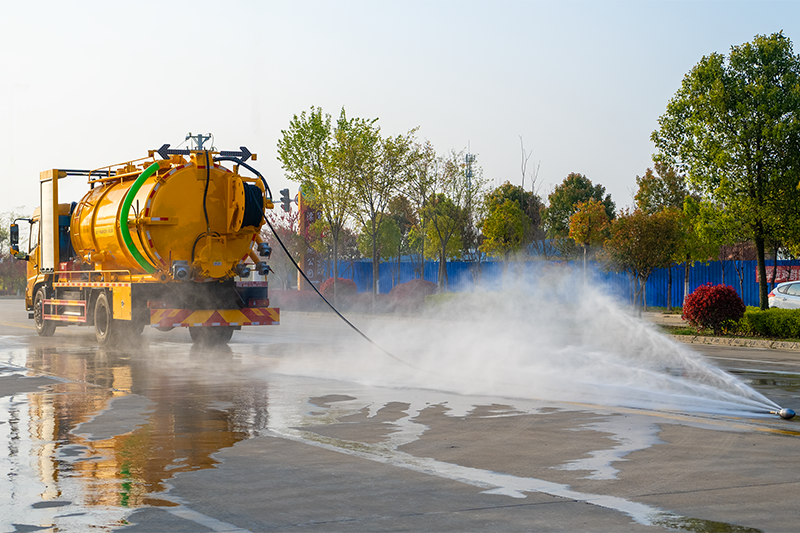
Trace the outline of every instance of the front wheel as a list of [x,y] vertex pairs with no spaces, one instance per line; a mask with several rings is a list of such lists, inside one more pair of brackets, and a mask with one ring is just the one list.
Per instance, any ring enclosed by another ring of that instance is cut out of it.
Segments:
[[44,337],[48,337],[54,334],[56,327],[55,321],[45,320],[44,317],[43,302],[46,298],[45,290],[43,287],[38,289],[35,296],[33,305],[34,309],[34,321],[36,330],[38,335]]

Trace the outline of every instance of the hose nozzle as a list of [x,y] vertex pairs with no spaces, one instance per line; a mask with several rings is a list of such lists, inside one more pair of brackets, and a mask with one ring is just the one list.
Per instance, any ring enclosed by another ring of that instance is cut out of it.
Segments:
[[783,408],[778,411],[770,411],[770,414],[775,414],[779,416],[784,419],[789,420],[793,418],[794,418],[795,414],[796,414],[794,410],[786,408]]

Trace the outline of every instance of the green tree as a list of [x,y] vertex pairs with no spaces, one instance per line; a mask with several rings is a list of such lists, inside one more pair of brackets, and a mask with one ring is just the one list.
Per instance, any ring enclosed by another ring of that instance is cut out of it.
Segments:
[[[468,176],[466,172],[466,161],[464,152],[458,152],[451,150],[447,155],[438,157],[429,170],[431,179],[427,187],[431,193],[420,212],[420,217],[425,227],[423,234],[430,237],[436,246],[439,259],[438,288],[443,291],[447,284],[446,260],[453,256],[450,247],[453,242],[459,242],[463,246],[460,242],[465,226],[473,223],[472,212],[479,203],[479,195],[483,188],[483,180],[478,176]],[[425,254],[428,255],[427,244]]]
[[541,198],[532,191],[525,191],[521,186],[513,185],[507,181],[498,187],[488,192],[485,199],[485,204],[487,213],[491,211],[498,206],[503,204],[507,199],[518,204],[526,219],[525,230],[522,246],[530,244],[544,236],[541,223],[542,222],[541,213],[543,206]]
[[[661,162],[655,161],[655,171],[649,167],[643,176],[635,176],[638,188],[635,198],[635,207],[646,213],[651,214],[668,209],[683,210],[684,201],[689,195],[686,176],[677,172],[672,168]],[[684,299],[689,294],[690,272],[692,263],[696,260],[690,252],[693,248],[682,241],[672,263],[684,263]],[[680,218],[682,228],[681,235],[683,240],[692,238],[690,221],[685,216]],[[672,271],[671,266],[667,270],[668,275],[667,292],[667,309],[672,310]]]
[[494,205],[483,222],[481,228],[484,238],[481,248],[490,255],[503,258],[506,263],[506,268],[511,254],[517,251],[523,246],[527,226],[531,223],[518,203],[510,199],[506,199],[502,204]]
[[596,245],[601,244],[607,236],[607,229],[609,221],[604,204],[593,199],[588,201],[577,204],[576,211],[570,218],[569,232],[569,237],[574,240],[576,244],[580,244],[583,248],[583,256],[584,278],[586,274],[587,258],[587,254],[590,247]]
[[553,192],[548,196],[549,205],[543,210],[543,220],[548,238],[558,241],[557,245],[565,252],[571,250],[571,245],[564,242],[568,239],[570,218],[576,212],[578,203],[594,200],[601,202],[604,206],[609,220],[613,219],[615,215],[615,205],[610,196],[605,193],[605,187],[599,184],[595,185],[585,176],[577,173],[570,173],[561,184],[555,187]]
[[424,278],[424,266],[427,255],[425,237],[427,220],[421,215],[436,188],[438,164],[439,159],[432,145],[428,140],[423,143],[414,143],[411,148],[404,185],[403,195],[408,199],[418,218],[417,227],[409,230],[409,246],[414,270],[418,278]]
[[[302,252],[308,245],[299,233],[298,211],[289,213],[272,211],[268,211],[267,216],[281,241],[285,245],[295,262],[299,262]],[[272,251],[269,264],[276,279],[276,285],[284,289],[288,289],[294,286],[297,278],[297,271],[291,260],[283,249],[277,242],[274,234],[265,226],[262,230],[261,236],[264,241],[271,245]],[[272,274],[269,281],[272,287]]]
[[638,209],[632,212],[625,210],[610,224],[609,237],[605,242],[604,249],[609,268],[613,270],[630,272],[636,283],[636,288],[634,292],[634,307],[645,300],[641,297],[647,281],[654,270],[669,264],[676,250],[680,236],[679,211],[671,209],[661,211],[650,215]]
[[672,168],[661,162],[654,162],[655,171],[649,167],[643,176],[636,176],[636,181],[638,188],[635,198],[636,207],[646,213],[653,214],[667,208],[682,209],[685,199],[689,193],[687,187],[686,176],[677,172]]
[[[385,217],[380,226],[378,238],[374,240],[372,236],[364,230],[359,234],[357,239],[359,252],[365,257],[377,257],[386,262],[396,256],[400,247],[402,237],[397,223],[390,217]],[[377,246],[377,250],[372,247]]]
[[461,260],[466,262],[473,279],[476,284],[480,281],[483,268],[483,261],[486,255],[482,247],[485,239],[480,229],[485,213],[483,207],[486,181],[483,177],[482,169],[477,163],[477,155],[466,153],[464,157],[465,164],[464,173],[464,194],[463,205],[465,212],[464,223],[461,229],[459,238],[461,245]]
[[431,258],[436,257],[439,262],[438,284],[439,290],[444,290],[447,283],[446,261],[451,258],[459,257],[461,247],[460,234],[466,220],[466,214],[465,209],[444,193],[438,193],[431,196],[421,213],[421,217],[429,222],[425,236],[430,245],[426,247]]
[[756,246],[761,308],[767,309],[767,282],[765,262],[765,241],[780,228],[796,233],[799,223],[793,209],[799,205],[797,187],[800,176],[800,115],[800,58],[793,53],[791,41],[780,33],[770,35],[756,36],[752,42],[732,47],[729,56],[715,53],[705,57],[684,77],[681,87],[668,104],[666,113],[659,118],[659,128],[651,135],[660,153],[655,158],[687,173],[689,179],[702,195],[743,223]]
[[[294,116],[286,130],[281,130],[281,137],[278,142],[278,158],[287,177],[291,180],[299,182],[313,193],[313,207],[321,211],[323,223],[332,238],[334,280],[339,278],[338,265],[340,236],[353,211],[354,161],[353,149],[349,138],[350,126],[343,107],[335,128],[331,129],[331,117],[320,108],[312,106],[309,112]],[[337,295],[336,280],[334,282],[334,303]]]
[[392,268],[394,283],[400,283],[401,260],[402,256],[409,256],[413,253],[410,240],[410,233],[413,227],[418,224],[419,220],[417,214],[408,198],[402,194],[398,194],[389,202],[388,209],[388,213],[389,217],[397,227],[399,234],[399,240],[396,251],[397,262]]
[[[15,219],[28,217],[15,211],[0,214],[0,289],[16,292],[24,293],[27,281],[27,261],[15,258],[10,252],[10,240],[9,227]],[[28,251],[28,237],[31,227],[28,222],[20,221],[18,225],[19,229],[19,250],[24,252]]]
[[357,179],[355,190],[355,197],[357,205],[357,217],[362,226],[362,233],[372,241],[370,247],[373,264],[373,296],[379,292],[379,269],[382,246],[378,243],[382,235],[381,228],[387,217],[388,204],[402,187],[407,175],[407,167],[416,130],[412,130],[405,135],[399,135],[395,137],[381,138],[380,130],[373,121],[358,121],[354,125],[355,136],[360,144],[362,161],[356,173]]

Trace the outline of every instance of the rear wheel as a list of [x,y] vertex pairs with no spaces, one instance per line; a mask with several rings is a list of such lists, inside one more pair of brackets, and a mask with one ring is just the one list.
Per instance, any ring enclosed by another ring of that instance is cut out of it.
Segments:
[[44,319],[43,302],[46,298],[45,288],[39,288],[35,295],[33,307],[34,319],[35,327],[38,335],[44,337],[48,337],[54,334],[56,327],[56,322],[54,321]]
[[227,343],[231,340],[234,329],[232,326],[214,326],[212,327],[190,327],[189,329],[190,335],[194,343],[200,345],[218,345]]

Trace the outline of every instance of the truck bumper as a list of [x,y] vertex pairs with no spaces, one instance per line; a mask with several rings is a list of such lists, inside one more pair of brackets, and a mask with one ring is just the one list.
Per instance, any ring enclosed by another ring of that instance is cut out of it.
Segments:
[[280,308],[258,307],[253,308],[200,310],[184,309],[150,309],[150,326],[157,328],[190,327],[237,326],[260,325],[278,325],[280,321]]

